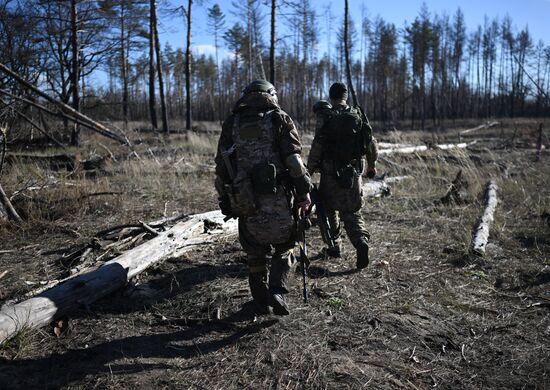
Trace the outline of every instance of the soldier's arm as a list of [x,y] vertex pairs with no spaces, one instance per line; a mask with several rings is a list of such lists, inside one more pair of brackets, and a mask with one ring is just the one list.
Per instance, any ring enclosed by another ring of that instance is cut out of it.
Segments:
[[316,123],[315,134],[309,154],[307,167],[310,173],[320,171],[322,159],[322,154],[326,136],[324,127],[327,120],[327,110],[330,106],[329,102],[319,101],[314,105],[313,110],[316,115]]
[[282,114],[278,119],[281,123],[277,126],[280,130],[280,155],[283,162],[288,170],[298,196],[306,195],[311,191],[311,178],[301,158],[301,142],[296,128],[291,118],[287,114]]
[[233,145],[232,132],[233,120],[234,118],[232,114],[223,124],[221,133],[218,144],[217,153],[215,157],[215,187],[218,193],[220,202],[221,201],[226,198],[227,194],[225,192],[224,185],[230,182],[231,180],[222,156],[222,152],[228,150]]
[[[310,152],[308,158],[307,169],[312,173],[320,170],[322,158],[323,141],[323,137],[320,130],[319,126],[316,126],[316,133],[313,141],[311,147]],[[317,122],[318,124],[322,122],[318,118]]]
[[376,166],[376,162],[378,158],[378,148],[376,139],[373,136],[369,145],[368,143],[366,157],[367,162],[367,166],[370,168],[375,168]]

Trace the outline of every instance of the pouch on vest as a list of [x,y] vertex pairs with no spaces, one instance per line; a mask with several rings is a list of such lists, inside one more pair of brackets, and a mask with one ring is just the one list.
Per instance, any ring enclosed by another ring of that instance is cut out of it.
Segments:
[[358,175],[354,167],[348,164],[343,167],[336,169],[336,179],[340,187],[344,189],[349,189],[353,188],[354,184],[357,181],[355,180]]
[[235,217],[246,217],[254,215],[256,212],[256,206],[253,188],[251,180],[249,178],[245,178],[228,185],[228,196],[230,201],[232,216]]
[[276,168],[274,164],[266,163],[261,163],[254,166],[252,170],[252,182],[254,193],[262,195],[273,194],[277,192],[277,176]]

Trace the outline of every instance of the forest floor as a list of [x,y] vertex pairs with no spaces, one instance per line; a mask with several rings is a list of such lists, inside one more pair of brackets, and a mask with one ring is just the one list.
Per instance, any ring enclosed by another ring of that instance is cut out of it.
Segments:
[[[366,199],[362,211],[371,233],[371,264],[363,272],[354,272],[355,253],[345,236],[343,259],[325,259],[319,255],[323,246],[316,226],[308,231],[312,261],[308,282],[310,301],[302,302],[300,275],[295,274],[289,301],[293,311],[286,317],[251,315],[246,263],[236,237],[200,247],[182,257],[173,258],[142,273],[130,286],[70,315],[68,330],[56,338],[51,327],[22,331],[0,348],[0,389],[65,388],[196,388],[200,389],[265,388],[481,389],[550,389],[550,155],[544,150],[541,162],[535,162],[535,120],[503,120],[501,125],[469,134],[467,140],[479,140],[467,149],[384,155],[379,165],[380,174],[413,176],[392,186],[392,196]],[[83,156],[112,154],[115,158],[99,171],[62,171],[36,162],[16,161],[5,167],[2,183],[8,195],[17,192],[13,202],[27,222],[0,226],[0,304],[16,299],[52,280],[65,278],[80,262],[93,266],[117,254],[97,248],[72,262],[62,257],[79,244],[89,242],[98,231],[116,225],[217,209],[212,167],[218,132],[214,131],[170,135],[168,140],[146,133],[132,133],[139,159],[124,149],[91,135],[79,153]],[[489,178],[497,179],[499,201],[485,257],[473,256],[469,251],[473,230],[484,208],[484,189]],[[458,142],[457,129],[433,133],[392,131],[376,134],[379,141],[410,144]],[[439,201],[460,169],[469,183],[466,203],[445,205]],[[12,144],[10,152],[38,153],[38,149],[15,150]],[[312,135],[303,136],[306,144]]]

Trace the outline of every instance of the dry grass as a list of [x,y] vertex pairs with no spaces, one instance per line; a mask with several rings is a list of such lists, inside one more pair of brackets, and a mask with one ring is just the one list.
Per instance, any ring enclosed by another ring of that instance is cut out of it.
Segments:
[[[533,152],[516,148],[499,149],[501,141],[478,142],[471,150],[430,151],[417,155],[387,156],[392,163],[380,163],[380,170],[414,178],[394,185],[392,197],[369,200],[362,211],[372,234],[371,266],[363,273],[350,272],[354,264],[354,249],[344,240],[344,257],[340,260],[314,259],[309,275],[310,301],[306,306],[301,300],[300,279],[296,274],[289,299],[293,309],[287,318],[260,317],[255,321],[248,311],[247,269],[238,243],[234,240],[199,247],[193,253],[152,268],[136,280],[148,294],[138,297],[132,288],[103,299],[88,310],[74,313],[69,332],[58,340],[42,332],[31,332],[16,348],[1,350],[3,368],[0,383],[11,387],[98,388],[310,388],[446,388],[526,388],[543,389],[549,387],[548,368],[550,362],[548,300],[550,238],[548,228],[539,215],[550,210],[549,165],[533,163]],[[83,240],[100,228],[120,222],[158,217],[164,211],[203,211],[216,208],[211,171],[197,165],[211,159],[215,149],[215,135],[175,136],[168,144],[141,136],[138,153],[142,159],[122,158],[110,167],[113,176],[72,178],[87,191],[102,189],[124,191],[113,208],[94,198],[94,206],[70,212],[53,221],[43,217],[43,226],[57,224],[77,230]],[[38,279],[60,272],[46,256],[36,270],[36,252],[52,234],[51,248],[76,239],[51,229],[41,234],[35,220],[26,227],[4,227],[1,236],[22,232],[9,249],[39,244],[17,255],[17,272],[11,264],[12,258],[0,254],[0,267]],[[469,254],[472,230],[483,209],[483,190],[489,177],[498,178],[500,200],[486,257],[480,258]],[[470,184],[470,202],[463,205],[443,205],[438,202],[460,168]],[[26,175],[46,176],[53,173],[30,167],[9,171],[9,188],[12,192]],[[388,134],[378,138],[390,142],[422,143],[430,134]],[[322,247],[317,230],[308,232],[312,258]],[[526,132],[516,141],[528,144],[531,134]],[[21,287],[21,280],[12,275],[9,284]],[[504,130],[505,139],[512,138],[513,125]],[[117,146],[107,145],[118,156]],[[214,320],[219,310],[222,320]],[[189,154],[196,148],[201,154]]]

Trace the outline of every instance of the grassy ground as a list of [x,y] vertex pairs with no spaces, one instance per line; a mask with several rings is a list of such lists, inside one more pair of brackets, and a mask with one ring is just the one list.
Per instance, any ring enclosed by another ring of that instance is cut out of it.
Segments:
[[[550,171],[547,152],[540,163],[534,162],[533,121],[516,121],[478,133],[485,138],[465,151],[431,151],[410,155],[388,155],[379,169],[392,175],[411,175],[411,179],[395,184],[390,197],[367,200],[362,212],[372,233],[371,266],[361,273],[353,272],[354,251],[345,239],[343,259],[330,261],[317,256],[310,269],[310,303],[302,304],[299,274],[290,295],[291,313],[290,317],[251,317],[244,255],[235,239],[200,247],[191,254],[165,262],[144,273],[128,287],[71,316],[69,330],[57,339],[50,328],[23,331],[0,350],[0,388],[362,388],[467,388],[523,388],[542,389],[550,387],[550,290],[550,228],[541,215],[550,211]],[[138,158],[122,148],[91,137],[81,154],[106,153],[97,143],[102,142],[118,159],[93,177],[83,172],[55,172],[35,164],[18,164],[8,167],[2,180],[8,194],[23,188],[30,178],[40,185],[53,177],[59,183],[36,191],[26,191],[16,204],[29,220],[26,224],[0,226],[0,270],[9,272],[0,282],[0,299],[14,299],[45,281],[67,276],[74,264],[64,264],[53,250],[88,241],[97,230],[117,224],[214,209],[216,205],[211,167],[216,141],[216,133],[178,134],[162,141],[143,133],[135,135]],[[468,251],[473,229],[483,209],[483,192],[488,178],[495,178],[499,186],[499,202],[486,257],[471,256]],[[386,142],[457,142],[456,131],[429,133],[392,132],[377,137]],[[460,168],[469,184],[466,204],[443,205],[439,201]],[[323,247],[316,228],[309,231],[312,257]],[[94,250],[88,257],[89,264],[103,252]],[[102,192],[117,192],[113,195],[81,196]]]

